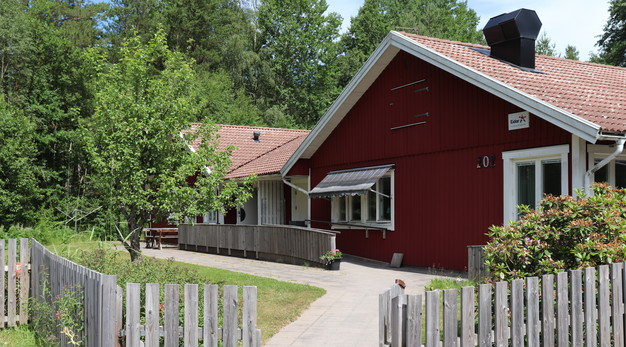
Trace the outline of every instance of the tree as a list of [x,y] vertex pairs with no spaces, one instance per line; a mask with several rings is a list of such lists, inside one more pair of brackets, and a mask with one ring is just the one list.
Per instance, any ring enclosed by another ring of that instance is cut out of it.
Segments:
[[32,42],[31,41],[30,29],[26,12],[26,6],[22,0],[7,0],[0,2],[0,93],[7,97],[14,96],[14,91],[28,75],[27,71]]
[[578,61],[579,59],[579,52],[576,47],[568,44],[565,50],[565,58],[568,59]]
[[[124,219],[127,231],[119,236],[134,261],[140,258],[139,236],[142,230],[151,219],[161,220],[171,214],[178,220],[186,216],[200,215],[210,210],[224,211],[228,207],[243,203],[249,196],[249,178],[240,186],[237,182],[223,181],[229,165],[232,148],[218,153],[213,127],[207,122],[195,132],[186,131],[197,118],[205,102],[194,87],[195,77],[191,63],[181,54],[168,49],[163,31],[159,31],[145,45],[140,37],[133,37],[123,41],[119,51],[120,61],[115,64],[102,63],[95,89],[95,112],[84,128],[85,138],[93,163],[95,171],[91,179],[92,185]],[[191,151],[187,146],[195,141],[201,141],[198,151]],[[102,55],[93,53],[94,59],[104,61]],[[190,185],[189,178],[195,176],[195,182]]]
[[274,78],[265,80],[262,88],[267,100],[271,100],[271,104],[284,107],[285,113],[293,117],[299,126],[308,127],[314,125],[339,92],[336,86],[336,71],[337,42],[341,18],[337,13],[324,14],[328,7],[326,0],[297,0],[293,1],[275,0],[266,0],[260,7],[258,13],[260,36],[260,48],[259,53],[260,59],[273,62],[269,66]]
[[340,57],[341,73],[339,83],[343,88],[388,33],[391,30],[400,30],[426,36],[472,43],[482,43],[484,40],[481,32],[477,30],[479,19],[475,11],[467,7],[467,1],[455,0],[365,0],[356,17],[351,18],[351,25],[347,33],[343,35],[341,42],[344,55]]
[[14,109],[3,100],[3,96],[0,93],[0,143],[3,143],[0,147],[0,216],[1,214],[0,226],[8,226],[15,223],[30,224],[36,220],[37,208],[42,196],[36,172],[39,171],[35,159],[36,153],[34,142],[35,128],[28,118],[19,111]]
[[599,57],[601,62],[612,65],[626,67],[626,0],[611,0],[609,10],[609,18],[604,28],[604,33],[598,41],[597,44],[600,48]]
[[557,56],[556,49],[556,44],[552,42],[550,38],[548,37],[546,32],[544,31],[539,37],[536,42],[535,49],[536,54],[540,55],[551,56]]

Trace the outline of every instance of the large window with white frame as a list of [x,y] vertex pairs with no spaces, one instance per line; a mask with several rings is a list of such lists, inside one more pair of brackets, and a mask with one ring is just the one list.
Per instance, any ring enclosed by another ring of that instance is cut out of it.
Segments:
[[390,230],[393,230],[393,173],[389,172],[388,174],[382,177],[373,185],[371,190],[367,194],[359,195],[333,197],[331,200],[332,210],[332,220],[335,223],[334,228],[343,228],[358,227],[356,225],[384,227]]
[[[593,174],[593,182],[599,183],[604,182],[616,187],[626,188],[626,153],[618,156]],[[587,147],[588,153],[588,167],[591,168],[614,152],[615,150],[614,146],[594,145],[590,145]]]
[[515,220],[518,216],[518,205],[526,205],[535,208],[540,200],[547,194],[556,195],[568,194],[568,161],[569,145],[564,145],[554,146],[503,152],[504,172],[504,221]]

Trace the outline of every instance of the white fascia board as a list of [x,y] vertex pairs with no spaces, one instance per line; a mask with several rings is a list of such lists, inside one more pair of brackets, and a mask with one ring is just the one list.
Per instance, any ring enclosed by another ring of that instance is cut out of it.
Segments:
[[392,36],[390,32],[351,80],[310,132],[294,153],[281,168],[280,173],[284,177],[300,158],[310,158],[361,97],[400,50],[392,44]]
[[397,32],[392,31],[393,44],[411,54],[460,78],[531,113],[565,130],[594,144],[600,136],[600,126],[537,98],[474,69],[466,66],[444,55],[434,51],[407,37]]

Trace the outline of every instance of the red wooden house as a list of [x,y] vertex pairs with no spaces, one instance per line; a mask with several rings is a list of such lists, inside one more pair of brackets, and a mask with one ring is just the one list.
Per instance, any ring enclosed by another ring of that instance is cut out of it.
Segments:
[[535,56],[534,41],[541,25],[534,11],[520,10],[491,19],[484,31],[490,47],[436,39],[399,32],[390,32],[280,171],[283,177],[293,183],[292,195],[306,191],[310,195],[292,199],[291,211],[295,203],[306,204],[306,216],[314,227],[338,229],[337,247],[350,254],[386,261],[395,253],[404,253],[404,264],[463,270],[467,265],[467,246],[486,243],[488,227],[516,219],[517,204],[535,205],[545,194],[571,194],[595,181],[606,181],[615,185],[626,186],[626,153],[622,152],[626,134],[626,69],[544,56]]

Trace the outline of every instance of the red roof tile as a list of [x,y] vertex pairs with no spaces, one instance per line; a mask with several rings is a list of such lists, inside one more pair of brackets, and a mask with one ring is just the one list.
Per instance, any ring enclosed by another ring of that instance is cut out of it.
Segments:
[[536,55],[536,69],[544,73],[528,72],[475,50],[476,48],[489,51],[488,47],[425,37],[406,33],[400,33],[408,38],[467,67],[534,97],[600,126],[605,133],[626,133],[626,68],[581,62],[560,58]]
[[[309,133],[307,130],[230,125],[217,125],[218,129],[219,143],[218,150],[222,150],[231,145],[235,147],[232,156],[231,168],[226,177],[231,178],[245,177],[253,174],[260,175],[277,174],[281,168]],[[259,142],[253,139],[253,132],[260,132]],[[191,131],[195,130],[201,125],[195,122],[192,126]],[[196,140],[192,146],[196,150],[200,140]]]

